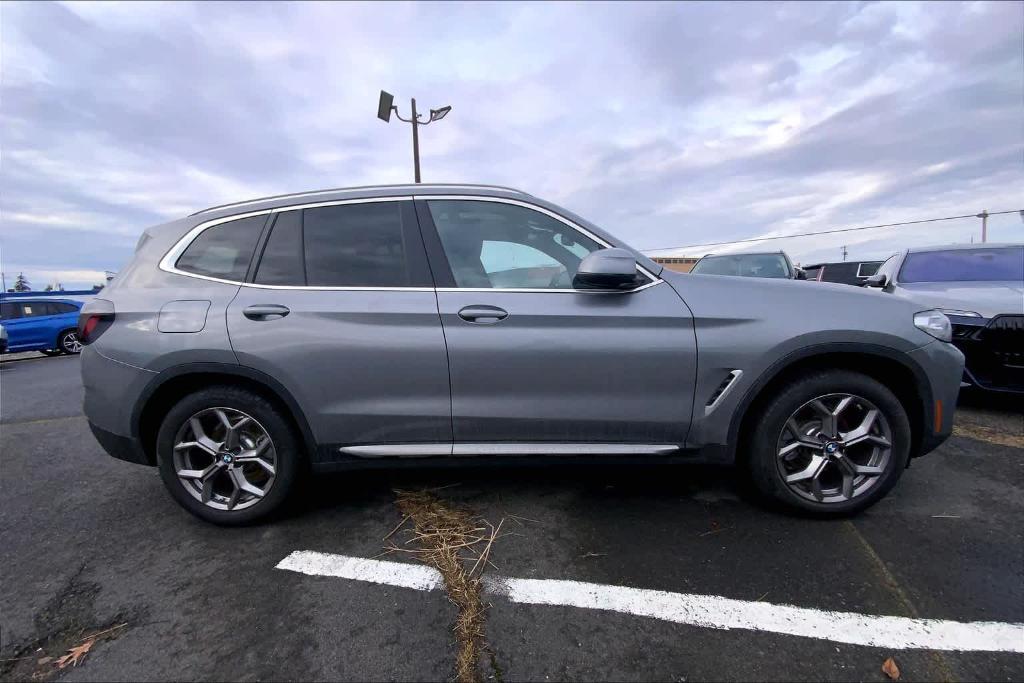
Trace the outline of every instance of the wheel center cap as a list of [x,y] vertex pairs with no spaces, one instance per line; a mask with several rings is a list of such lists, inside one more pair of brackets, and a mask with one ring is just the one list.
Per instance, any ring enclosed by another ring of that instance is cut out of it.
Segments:
[[839,444],[834,441],[829,441],[825,443],[823,448],[825,453],[829,455],[836,455],[839,451]]
[[234,460],[234,456],[229,453],[222,453],[220,457],[222,462],[228,465],[232,464]]

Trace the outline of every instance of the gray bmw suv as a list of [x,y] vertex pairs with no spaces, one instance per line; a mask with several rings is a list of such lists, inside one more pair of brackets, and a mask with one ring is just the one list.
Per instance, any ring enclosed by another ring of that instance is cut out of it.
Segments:
[[225,524],[247,523],[275,511],[293,490],[299,473],[417,462],[544,459],[737,463],[768,499],[821,516],[850,514],[871,505],[892,488],[911,459],[932,450],[950,434],[964,360],[950,341],[950,321],[941,313],[873,290],[717,275],[697,277],[670,272],[577,215],[518,190],[485,186],[415,185],[310,192],[217,207],[144,231],[131,262],[82,313],[80,324],[86,416],[98,440],[113,457],[158,468],[169,492],[186,509],[208,521]]

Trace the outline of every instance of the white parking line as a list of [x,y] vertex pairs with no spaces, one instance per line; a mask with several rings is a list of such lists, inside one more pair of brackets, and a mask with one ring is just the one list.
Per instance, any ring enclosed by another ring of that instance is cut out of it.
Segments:
[[[926,649],[930,650],[1024,652],[1024,623],[969,622],[870,615],[819,610],[788,605],[738,600],[709,595],[690,594],[572,581],[485,577],[486,591],[518,603],[569,606],[610,611],[707,628],[755,630],[891,649]],[[308,551],[295,551],[282,560],[276,568],[312,575],[328,576],[422,590],[433,590],[443,587],[443,580],[437,570],[421,565],[365,559]]]

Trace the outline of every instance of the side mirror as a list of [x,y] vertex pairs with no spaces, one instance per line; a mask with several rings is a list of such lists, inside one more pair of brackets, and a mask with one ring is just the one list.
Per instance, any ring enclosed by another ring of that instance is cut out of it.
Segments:
[[870,276],[864,281],[863,286],[867,287],[884,288],[888,286],[890,282],[888,275],[881,273],[877,273],[871,276]]
[[807,280],[807,274],[805,270],[801,268],[796,268],[795,277],[796,280]]
[[599,250],[591,253],[582,260],[573,281],[573,288],[593,290],[593,289],[610,290],[622,289],[631,286],[636,281],[637,269],[636,259],[632,253],[624,249],[618,248],[608,248]]

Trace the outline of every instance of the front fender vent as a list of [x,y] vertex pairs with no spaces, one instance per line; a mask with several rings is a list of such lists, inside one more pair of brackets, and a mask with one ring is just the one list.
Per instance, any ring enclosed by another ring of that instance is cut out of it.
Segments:
[[710,414],[726,395],[742,375],[744,371],[736,369],[731,371],[711,395],[708,400],[705,407],[705,415]]

